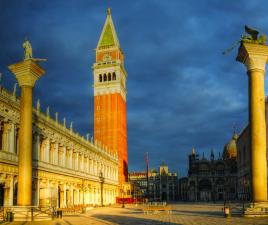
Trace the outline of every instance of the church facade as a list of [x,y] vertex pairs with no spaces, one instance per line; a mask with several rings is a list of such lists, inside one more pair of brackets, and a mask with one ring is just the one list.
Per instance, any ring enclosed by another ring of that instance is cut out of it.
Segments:
[[[114,204],[119,193],[119,185],[127,180],[127,167],[128,163],[127,156],[126,103],[126,72],[124,68],[124,57],[117,38],[109,9],[103,31],[96,52],[96,62],[93,66],[94,80],[94,138],[84,137],[74,131],[71,124],[67,126],[65,118],[62,124],[58,118],[58,112],[52,117],[48,107],[45,113],[41,112],[39,100],[33,110],[33,129],[32,133],[33,141],[33,150],[32,205],[63,208],[84,205],[99,205]],[[17,204],[18,168],[19,143],[20,119],[20,99],[16,95],[16,88],[12,93],[0,86],[0,206],[12,206]]]
[[215,157],[213,151],[211,151],[210,159],[207,159],[204,155],[200,159],[194,148],[189,156],[189,163],[188,178],[181,178],[179,181],[179,194],[181,200],[198,201],[217,201],[232,200],[237,199],[237,160],[236,162],[237,153],[236,142],[238,137],[235,133],[230,141],[225,145],[222,155],[221,154],[217,160]]
[[178,200],[178,176],[176,172],[171,172],[166,164],[162,163],[159,167],[158,170],[154,169],[148,172],[148,183],[147,180],[147,172],[129,172],[129,182],[134,185],[136,190],[140,193],[136,196],[141,199],[147,198],[149,202],[150,201],[174,201]]

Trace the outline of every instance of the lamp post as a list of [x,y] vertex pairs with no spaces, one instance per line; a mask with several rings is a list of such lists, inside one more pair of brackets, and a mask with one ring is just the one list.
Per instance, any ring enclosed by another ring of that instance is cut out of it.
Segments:
[[122,196],[123,194],[122,203],[122,208],[125,208],[124,199],[124,190],[122,190]]

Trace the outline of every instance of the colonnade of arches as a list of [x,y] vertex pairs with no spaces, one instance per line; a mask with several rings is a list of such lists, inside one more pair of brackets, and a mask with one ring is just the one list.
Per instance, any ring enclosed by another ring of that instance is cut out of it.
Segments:
[[109,81],[116,80],[116,74],[114,71],[113,73],[109,73],[99,74],[99,82],[104,82]]

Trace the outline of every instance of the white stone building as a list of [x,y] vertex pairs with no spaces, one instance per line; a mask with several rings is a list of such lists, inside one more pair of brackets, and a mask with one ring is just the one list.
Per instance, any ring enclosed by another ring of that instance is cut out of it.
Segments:
[[[63,208],[78,205],[92,205],[113,204],[117,195],[118,189],[118,156],[110,152],[107,148],[99,143],[93,143],[89,139],[81,136],[73,131],[72,126],[67,129],[65,119],[62,125],[58,120],[58,115],[53,119],[49,114],[49,109],[45,114],[40,111],[40,103],[33,110],[33,197],[33,205],[53,206]],[[20,111],[20,100],[16,97],[15,92],[11,93],[0,86],[0,206],[9,206],[16,205],[17,191],[18,161],[18,136]]]

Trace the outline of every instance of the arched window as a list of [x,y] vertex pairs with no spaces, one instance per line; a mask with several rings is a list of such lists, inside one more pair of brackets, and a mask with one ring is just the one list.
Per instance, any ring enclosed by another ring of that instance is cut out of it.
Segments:
[[116,80],[116,76],[115,72],[113,72],[112,79],[112,80]]
[[107,81],[107,75],[105,73],[103,78],[104,82]]
[[99,74],[99,82],[102,82],[102,76],[103,75]]
[[111,73],[108,73],[108,81],[111,81]]

